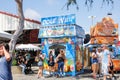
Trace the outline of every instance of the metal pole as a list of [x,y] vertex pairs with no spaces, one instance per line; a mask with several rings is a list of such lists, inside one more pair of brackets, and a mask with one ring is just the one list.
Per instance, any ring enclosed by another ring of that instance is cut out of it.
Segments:
[[96,16],[90,16],[87,18],[91,18],[92,22],[91,26],[93,26],[93,21]]

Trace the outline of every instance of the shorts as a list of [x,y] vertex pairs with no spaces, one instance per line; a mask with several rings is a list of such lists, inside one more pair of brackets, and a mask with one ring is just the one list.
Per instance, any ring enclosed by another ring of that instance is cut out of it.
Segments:
[[41,61],[39,61],[38,64],[39,67],[42,67],[43,66],[43,62]]
[[109,75],[108,66],[106,63],[102,63],[102,71],[103,75]]
[[54,66],[55,63],[53,62],[49,62],[48,60],[48,66]]
[[97,59],[93,59],[92,62],[92,64],[97,63],[98,63],[98,60]]
[[112,65],[113,66],[109,66],[110,70],[113,70],[114,66]]

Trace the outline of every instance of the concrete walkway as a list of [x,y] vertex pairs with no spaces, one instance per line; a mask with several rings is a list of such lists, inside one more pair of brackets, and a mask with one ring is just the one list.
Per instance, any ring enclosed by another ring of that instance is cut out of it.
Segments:
[[[39,78],[39,79],[37,77],[37,73],[38,67],[32,67],[32,69],[34,72],[34,74],[26,74],[28,75],[20,74],[13,74],[13,80],[15,80],[96,80],[92,78],[92,74],[91,73],[87,73],[87,72],[83,74],[81,74],[75,77],[68,76],[61,78],[51,77],[47,78],[49,77],[45,78],[41,78],[43,79]],[[120,73],[118,73],[114,75],[117,77],[117,80],[120,80],[119,75],[120,77]],[[97,80],[103,80],[101,76],[100,78],[95,79]]]
[[80,76],[76,77],[70,77],[58,78],[54,77],[44,78],[40,79],[42,78],[38,79],[37,76],[35,74],[29,75],[18,74],[14,74],[13,76],[13,80],[94,80],[94,79],[88,77],[87,79],[87,77],[85,78],[80,77],[82,78],[78,77]]

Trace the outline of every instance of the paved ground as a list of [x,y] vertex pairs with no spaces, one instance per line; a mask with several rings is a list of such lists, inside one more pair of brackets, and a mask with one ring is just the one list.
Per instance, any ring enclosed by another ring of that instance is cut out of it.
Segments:
[[[37,68],[32,68],[34,72],[34,74],[26,74],[28,75],[20,74],[13,74],[13,80],[96,80],[91,77],[93,75],[91,73],[87,73],[81,74],[75,77],[71,77],[69,76],[61,78],[51,77],[47,78],[49,77],[41,79],[38,79],[36,75],[37,75]],[[114,75],[117,77],[117,80],[120,80],[120,79],[119,75],[120,77],[120,73],[118,73]],[[103,80],[101,76],[100,78],[95,79],[97,80]]]

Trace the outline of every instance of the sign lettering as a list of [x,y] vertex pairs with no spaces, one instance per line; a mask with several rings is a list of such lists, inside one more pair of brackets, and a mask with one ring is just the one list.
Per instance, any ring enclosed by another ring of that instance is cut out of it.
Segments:
[[45,18],[41,18],[41,22],[43,26],[47,26],[56,25],[62,25],[71,24],[75,24],[76,23],[75,18],[75,14],[70,14],[72,15],[61,16],[49,17]]

